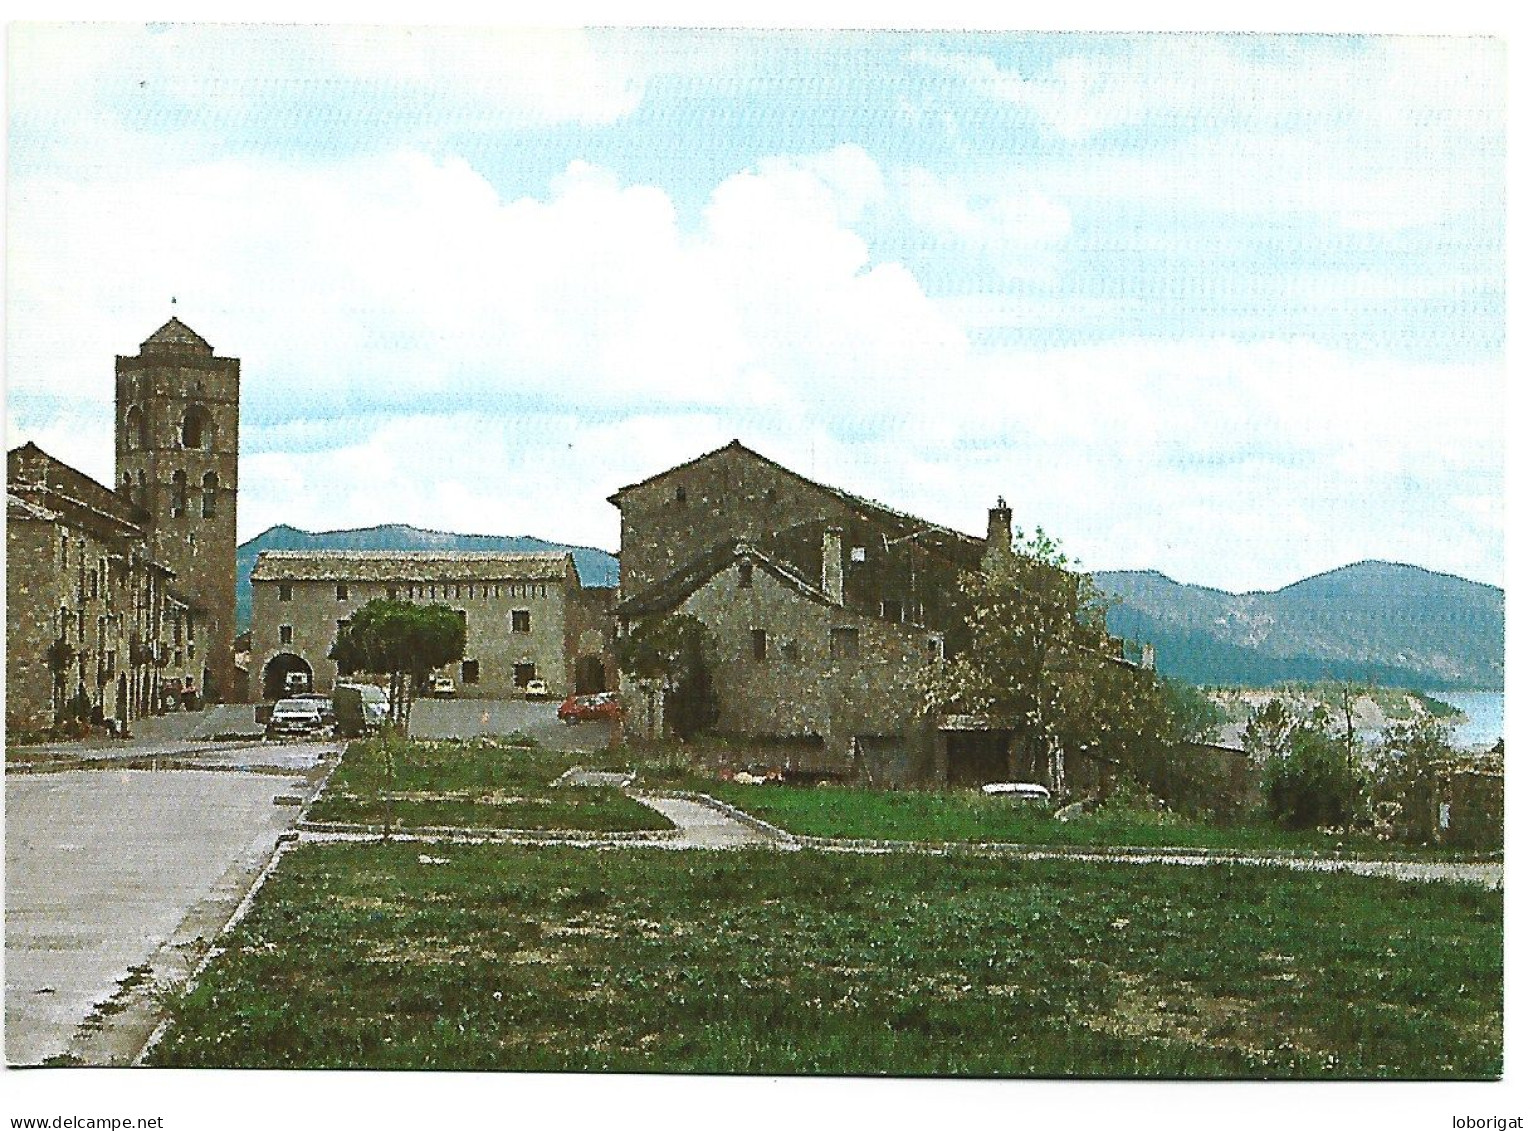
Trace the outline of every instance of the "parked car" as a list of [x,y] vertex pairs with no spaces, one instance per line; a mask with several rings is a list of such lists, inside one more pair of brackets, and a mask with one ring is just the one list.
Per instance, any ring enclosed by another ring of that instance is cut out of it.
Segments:
[[524,688],[524,694],[527,699],[548,699],[550,695],[550,690],[545,680],[538,678],[533,678],[528,681]]
[[320,713],[323,725],[332,727],[336,721],[333,705],[332,697],[321,693],[306,693],[292,696],[293,699],[311,702],[317,707]]
[[601,720],[614,721],[622,717],[623,709],[619,698],[615,692],[605,692],[596,694],[581,696],[570,696],[560,705],[556,716],[569,725],[573,725],[580,722]]
[[355,737],[376,730],[388,722],[388,695],[382,688],[368,684],[337,684],[333,696],[338,729],[345,737]]
[[294,696],[309,691],[311,686],[311,676],[305,671],[289,671],[284,678],[284,689],[289,696]]
[[450,676],[440,675],[432,678],[430,685],[430,695],[434,698],[452,698],[456,696],[456,688],[454,682]]
[[1008,797],[1018,801],[1033,802],[1049,802],[1051,794],[1048,788],[1038,784],[1013,782],[999,782],[987,784],[981,787],[983,793],[992,796]]
[[294,699],[282,699],[275,704],[267,729],[268,735],[296,734],[309,735],[323,729],[325,725],[318,707],[312,700]]

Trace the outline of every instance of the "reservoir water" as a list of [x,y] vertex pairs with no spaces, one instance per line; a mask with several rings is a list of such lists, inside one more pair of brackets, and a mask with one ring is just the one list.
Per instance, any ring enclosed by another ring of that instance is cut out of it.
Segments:
[[1443,692],[1430,692],[1432,697],[1452,705],[1465,713],[1468,719],[1455,728],[1451,737],[1455,746],[1470,747],[1491,743],[1504,735],[1504,691],[1477,691]]

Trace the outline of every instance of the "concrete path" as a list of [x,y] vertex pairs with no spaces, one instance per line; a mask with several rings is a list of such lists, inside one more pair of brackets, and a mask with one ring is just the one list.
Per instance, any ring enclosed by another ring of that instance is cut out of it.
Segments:
[[721,849],[760,845],[776,845],[782,847],[794,847],[789,836],[766,825],[747,822],[703,802],[686,798],[636,793],[629,795],[666,817],[680,830],[680,837],[665,843],[667,847]]
[[129,1010],[131,991],[148,1004],[157,983],[185,976],[245,894],[300,809],[275,799],[305,795],[316,782],[296,768],[300,761],[314,767],[328,748],[286,748],[278,756],[293,766],[286,772],[168,771],[103,769],[6,776],[6,871],[5,1054],[10,1064],[35,1064],[66,1053],[88,1063],[126,1063],[153,1026],[155,1010]]

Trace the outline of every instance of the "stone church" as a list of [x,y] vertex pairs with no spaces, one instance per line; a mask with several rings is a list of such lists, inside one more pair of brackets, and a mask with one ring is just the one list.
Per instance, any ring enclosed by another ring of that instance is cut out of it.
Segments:
[[138,354],[116,358],[115,423],[115,486],[105,486],[29,443],[7,453],[7,732],[44,730],[66,717],[79,717],[124,732],[135,718],[172,707],[188,707],[232,697],[240,361],[216,356],[210,344],[175,317],[141,344]]

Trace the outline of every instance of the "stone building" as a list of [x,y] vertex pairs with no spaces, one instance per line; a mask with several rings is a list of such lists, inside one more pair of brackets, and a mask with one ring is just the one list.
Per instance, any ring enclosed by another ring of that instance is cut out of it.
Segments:
[[832,775],[886,785],[946,778],[948,742],[939,747],[934,720],[923,717],[916,682],[922,669],[965,641],[960,582],[991,554],[1010,552],[1011,513],[1002,501],[990,511],[987,538],[973,537],[808,479],[735,442],[617,492],[608,500],[621,510],[619,633],[641,618],[680,611],[695,616],[709,629],[715,643],[714,687],[720,704],[719,730],[760,748],[763,763],[777,759],[789,772]]
[[[544,679],[553,695],[564,697],[576,688],[584,645],[601,649],[603,636],[592,638],[593,616],[588,602],[601,600],[582,595],[572,555],[567,552],[508,552],[270,551],[261,554],[252,573],[251,690],[268,699],[281,697],[288,672],[304,672],[319,691],[332,689],[339,673],[328,655],[339,630],[364,603],[377,598],[446,604],[464,616],[467,632],[466,656],[451,674],[464,697],[496,698],[518,695],[532,678]],[[598,650],[596,670],[604,674],[607,658]],[[590,654],[586,654],[587,678],[591,678]]]
[[141,344],[138,355],[116,357],[116,478],[119,494],[146,513],[149,556],[173,571],[187,599],[206,614],[210,642],[198,679],[200,694],[208,700],[232,698],[234,678],[236,508],[238,480],[240,367],[239,359],[215,356],[210,344],[174,317]]
[[209,623],[204,610],[178,588],[174,573],[150,555],[144,512],[108,488],[29,443],[7,454],[7,733],[45,730],[63,717],[81,717],[126,733],[133,720],[171,706],[200,702],[201,677],[209,647]]
[[696,567],[702,556],[744,541],[803,577],[818,577],[822,571],[823,532],[833,526],[842,532],[839,569],[845,608],[864,615],[943,631],[951,648],[961,647],[963,631],[958,579],[979,568],[986,553],[1010,550],[1011,513],[1002,500],[991,512],[987,538],[980,538],[930,522],[801,476],[736,441],[616,492],[608,500],[621,511],[620,590],[625,602]]

